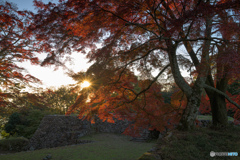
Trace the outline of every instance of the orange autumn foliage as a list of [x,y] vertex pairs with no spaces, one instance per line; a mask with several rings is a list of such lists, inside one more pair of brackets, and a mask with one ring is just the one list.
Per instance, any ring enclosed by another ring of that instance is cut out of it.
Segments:
[[[166,116],[167,110],[171,113],[174,107],[167,105],[166,110],[160,96],[159,91],[154,90],[155,87],[159,89],[157,81],[161,74],[166,70],[173,75],[175,82],[187,97],[187,101],[176,101],[176,107],[181,103],[186,104],[185,113],[183,121],[187,122],[183,128],[188,129],[193,128],[193,122],[200,104],[201,94],[205,80],[208,75],[210,66],[210,55],[216,55],[220,52],[227,57],[234,57],[234,61],[239,59],[238,53],[234,47],[236,46],[237,24],[223,21],[218,21],[226,10],[232,10],[234,14],[239,15],[238,11],[239,6],[236,0],[230,1],[221,1],[221,3],[207,1],[185,0],[181,1],[175,0],[149,0],[145,1],[135,0],[128,1],[122,0],[117,1],[109,0],[70,0],[62,1],[58,4],[51,3],[45,4],[43,2],[35,0],[35,4],[38,8],[38,13],[34,16],[35,25],[32,27],[36,34],[36,39],[40,41],[42,49],[49,54],[49,58],[44,61],[48,64],[52,64],[56,58],[73,51],[81,52],[86,55],[90,62],[94,62],[100,66],[91,68],[93,75],[88,75],[94,77],[98,85],[93,87],[93,91],[89,93],[86,89],[81,92],[76,104],[71,106],[72,110],[79,109],[80,113],[80,117],[84,116],[88,119],[91,119],[92,115],[98,114],[102,119],[111,121],[115,114],[126,115],[131,119],[144,117],[141,123],[145,125],[148,122],[155,125],[159,130],[163,129],[152,122],[153,117],[159,115]],[[178,66],[182,66],[189,70],[196,69],[196,81],[192,81],[192,85],[185,80]],[[144,77],[146,81],[139,83],[142,90],[135,92],[133,84],[137,83],[133,76],[129,73],[129,70],[137,70]],[[226,43],[235,46],[229,48],[230,54],[226,52],[226,48],[221,49]],[[186,48],[187,54],[177,51],[182,47]],[[167,123],[167,118],[163,121],[160,116],[158,124]],[[231,27],[234,31],[232,35],[224,26]],[[158,76],[152,77],[153,71],[159,71]],[[215,58],[216,63],[222,63],[220,57]],[[154,82],[149,84],[146,79]],[[171,66],[171,71],[165,68]],[[89,103],[83,100],[89,98]],[[217,70],[221,70],[222,66],[220,65]],[[239,72],[236,64],[235,70]],[[187,113],[195,113],[193,116]],[[175,97],[181,98],[180,94]],[[217,38],[215,34],[221,35]],[[215,87],[213,83],[210,87]]]
[[[77,110],[79,114],[79,118],[87,119],[94,124],[95,116],[99,117],[101,120],[106,121],[110,123],[114,123],[114,119],[122,120],[126,120],[130,121],[134,123],[127,128],[124,133],[132,135],[137,136],[143,128],[152,130],[155,129],[159,131],[163,131],[167,128],[172,128],[178,121],[177,112],[171,104],[165,104],[162,96],[161,95],[161,88],[162,90],[161,84],[155,83],[145,92],[141,93],[135,88],[138,87],[142,90],[148,86],[151,81],[145,80],[137,80],[137,77],[130,71],[121,76],[121,79],[111,85],[101,86],[100,85],[98,89],[91,92],[86,89],[81,90],[75,104],[71,106],[67,114],[71,114],[73,112]],[[115,80],[117,80],[119,76],[115,76]],[[88,97],[91,100],[87,101]]]
[[15,6],[7,2],[1,2],[0,7],[0,31],[1,29],[0,36],[0,86],[1,84],[0,93],[0,107],[5,107],[9,104],[11,104],[11,101],[7,101],[7,98],[11,98],[13,93],[7,93],[9,94],[2,93],[4,89],[7,92],[9,88],[13,88],[18,89],[18,84],[21,83],[27,84],[32,83],[39,82],[39,80],[31,75],[23,73],[25,70],[16,63],[28,61],[32,64],[39,64],[38,58],[34,52],[37,51],[36,44],[34,40],[32,32],[28,30],[31,22],[32,13],[28,11],[22,11],[18,10]]

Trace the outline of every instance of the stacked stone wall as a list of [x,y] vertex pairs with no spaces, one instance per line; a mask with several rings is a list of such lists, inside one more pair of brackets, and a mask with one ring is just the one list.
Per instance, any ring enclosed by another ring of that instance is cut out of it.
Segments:
[[[125,129],[129,126],[130,122],[125,120],[115,120],[115,123],[111,123],[105,122],[97,118],[95,120],[95,124],[92,124],[88,121],[79,119],[75,116],[53,115],[48,115],[43,118],[38,128],[30,140],[28,145],[26,149],[31,150],[39,149],[44,148],[49,148],[68,145],[75,144],[84,143],[88,143],[89,141],[78,140],[81,137],[93,133],[116,133],[120,134],[124,132]],[[153,133],[145,129],[140,133],[141,137],[137,138],[133,138],[133,140],[140,141],[148,139]],[[203,127],[209,126],[211,122],[209,121],[200,121],[199,125]],[[160,134],[164,134],[164,132]]]
[[30,140],[29,143],[28,149],[32,150],[44,148],[49,148],[67,145],[79,143],[85,143],[82,141],[78,141],[78,138],[87,134],[91,133],[91,123],[85,120],[83,121],[76,117],[70,116],[60,116],[48,115],[43,118],[38,128]]
[[85,120],[78,119],[76,116],[66,116],[52,115],[48,115],[43,118],[38,128],[30,140],[29,144],[27,147],[28,150],[32,150],[44,148],[49,148],[67,145],[83,143],[87,143],[89,141],[83,141],[79,140],[80,137],[93,133],[99,132],[100,133],[123,133],[123,131],[127,128],[130,123],[127,121],[115,120],[115,123],[112,123],[104,122],[97,118],[95,124],[91,124],[89,121]]

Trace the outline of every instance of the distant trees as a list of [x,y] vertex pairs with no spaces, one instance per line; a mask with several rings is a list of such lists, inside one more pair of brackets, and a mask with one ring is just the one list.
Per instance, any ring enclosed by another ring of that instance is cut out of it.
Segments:
[[46,100],[48,105],[51,109],[58,110],[61,112],[59,113],[66,113],[69,107],[74,103],[76,99],[77,95],[77,93],[72,91],[74,90],[71,87],[67,86],[61,86],[60,88],[49,90],[46,92],[44,92],[42,93]]
[[[8,98],[10,102],[16,106],[16,108],[20,109],[22,108],[46,110],[53,110],[57,111],[61,114],[63,114],[67,111],[68,107],[72,105],[74,103],[77,96],[77,93],[72,92],[72,88],[68,86],[62,86],[62,87],[55,89],[48,89],[40,91],[34,93],[22,92],[18,94],[14,97]],[[10,106],[5,106],[8,107]]]

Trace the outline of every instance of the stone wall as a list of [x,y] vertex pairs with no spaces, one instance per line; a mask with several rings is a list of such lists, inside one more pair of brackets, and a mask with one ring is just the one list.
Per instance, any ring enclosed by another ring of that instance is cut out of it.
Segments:
[[104,133],[116,133],[120,134],[124,132],[125,129],[129,126],[130,122],[125,120],[120,120],[114,119],[115,123],[110,123],[106,121],[104,122],[98,118],[96,116],[95,120],[95,124],[92,124],[92,130],[93,128],[95,132]]
[[90,122],[81,120],[76,117],[68,116],[58,116],[50,115],[44,117],[41,122],[38,129],[36,131],[30,140],[27,149],[32,150],[44,148],[50,148],[54,147],[67,145],[79,143],[86,143],[83,141],[79,141],[77,140],[78,138],[87,134],[91,133],[91,126]]
[[[85,120],[78,119],[78,118],[73,116],[55,115],[48,115],[43,118],[38,128],[30,140],[28,145],[26,149],[29,150],[34,150],[44,148],[49,148],[68,145],[75,144],[84,143],[88,143],[89,141],[78,140],[81,137],[93,133],[99,132],[100,133],[116,133],[120,134],[124,132],[124,130],[128,127],[130,123],[129,121],[115,120],[115,123],[104,122],[97,118],[95,120],[95,124],[91,124],[89,121]],[[145,129],[142,133],[140,133],[141,137],[131,139],[135,141],[140,141],[148,139],[153,133]],[[205,127],[209,126],[211,122],[209,121],[200,121],[200,126]],[[157,131],[155,134],[159,134]],[[164,134],[164,132],[160,134]]]
[[89,121],[85,120],[78,119],[77,117],[70,116],[48,115],[43,118],[38,128],[30,140],[29,144],[27,147],[28,150],[32,150],[44,148],[49,148],[67,145],[83,143],[87,143],[89,141],[83,141],[77,140],[81,137],[88,134],[97,132],[104,133],[123,133],[123,131],[127,128],[130,123],[126,121],[115,120],[115,123],[102,122],[100,119],[96,119],[96,123],[92,125]]

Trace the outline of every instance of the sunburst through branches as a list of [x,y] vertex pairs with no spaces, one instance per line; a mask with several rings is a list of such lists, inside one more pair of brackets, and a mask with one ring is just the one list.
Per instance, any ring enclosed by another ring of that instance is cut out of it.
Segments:
[[90,86],[92,84],[88,81],[86,80],[82,82],[81,87],[82,88],[86,88]]

